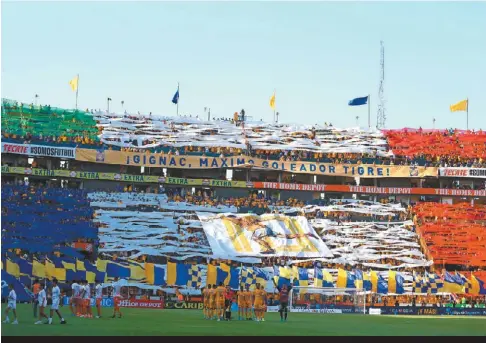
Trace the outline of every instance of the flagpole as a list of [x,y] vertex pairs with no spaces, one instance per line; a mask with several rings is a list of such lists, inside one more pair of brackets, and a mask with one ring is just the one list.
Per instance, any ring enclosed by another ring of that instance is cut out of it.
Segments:
[[370,113],[370,93],[368,96],[368,127],[371,128]]
[[276,110],[275,106],[276,98],[276,89],[274,89],[274,123],[276,123]]
[[466,115],[467,119],[467,131],[468,129],[468,112],[469,104],[469,100],[467,97],[466,102],[467,100],[467,105],[466,109],[467,117]]
[[75,109],[77,110],[78,108],[78,98],[79,82],[79,74],[77,74],[77,80],[76,95]]
[[180,96],[179,89],[179,81],[178,84],[178,91],[177,89],[178,95],[177,102],[176,106],[177,116],[179,115],[178,112],[178,108]]

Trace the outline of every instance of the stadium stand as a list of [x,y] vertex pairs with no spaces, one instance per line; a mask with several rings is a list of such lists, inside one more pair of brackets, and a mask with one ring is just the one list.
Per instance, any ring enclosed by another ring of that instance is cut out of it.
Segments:
[[[131,292],[146,294],[147,287],[169,294],[198,296],[209,279],[214,282],[223,280],[234,288],[259,282],[273,293],[272,278],[299,285],[362,285],[368,292],[366,303],[384,307],[388,303],[437,305],[452,302],[446,290],[454,282],[458,294],[466,294],[471,301],[480,301],[486,289],[474,280],[486,280],[485,232],[486,210],[482,193],[466,193],[470,190],[485,190],[483,177],[449,179],[437,173],[420,177],[415,174],[415,166],[437,167],[480,168],[485,166],[486,135],[482,132],[450,130],[444,131],[413,129],[374,131],[335,128],[331,124],[303,126],[229,120],[204,121],[196,117],[163,117],[152,115],[113,114],[97,110],[76,111],[44,106],[29,105],[2,99],[2,155],[5,159],[5,180],[2,184],[2,246],[7,252],[2,258],[2,268],[26,284],[34,277],[59,278],[63,287],[79,276],[108,282],[119,276],[128,280]],[[303,161],[347,165],[408,166],[402,177],[364,180],[356,176],[326,176],[325,181],[337,186],[331,196],[325,191],[301,192],[295,189],[272,192],[255,188],[253,182],[261,181],[312,184],[311,172],[300,179],[293,174],[255,168],[239,175],[240,187],[224,179],[224,166],[214,171],[149,168],[143,170],[138,166],[107,165],[103,159],[88,162],[77,158],[22,155],[3,150],[3,143],[30,144],[93,150],[101,155],[106,151],[148,153],[171,156],[204,156],[211,157],[246,156],[281,162]],[[431,188],[439,191],[432,195],[411,194],[408,190]],[[363,191],[340,191],[339,187],[364,184]],[[301,294],[302,304],[322,301],[308,294]],[[399,196],[386,193],[398,184]],[[223,183],[224,188],[212,187],[209,180]],[[462,193],[439,193],[447,190],[462,190]],[[10,173],[8,167],[20,168]],[[272,304],[279,300],[272,296]]]

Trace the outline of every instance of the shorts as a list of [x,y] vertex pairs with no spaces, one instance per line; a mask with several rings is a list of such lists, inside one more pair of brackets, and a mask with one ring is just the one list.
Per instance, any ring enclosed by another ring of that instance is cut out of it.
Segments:
[[121,298],[119,295],[115,295],[117,296],[114,296],[114,303],[115,307],[119,308],[118,307],[120,306]]
[[13,310],[17,309],[16,308],[16,302],[8,302],[8,303],[7,307]]
[[59,308],[60,301],[58,300],[54,301],[53,301],[50,308],[52,309],[50,310],[58,310]]
[[262,309],[264,308],[264,304],[261,302],[255,302],[254,304],[254,308],[257,309]]
[[216,302],[216,307],[219,309],[224,308],[224,301],[220,301],[222,300]]
[[96,298],[96,305],[97,307],[101,306],[101,300],[103,299],[99,298]]
[[232,302],[231,300],[227,299],[225,301],[225,308],[227,308],[231,306]]
[[239,303],[237,304],[239,309],[242,309],[247,308],[246,303]]
[[87,307],[91,306],[90,305],[90,300],[92,299],[83,299],[83,305]]
[[209,302],[209,309],[214,309],[215,308],[215,304],[214,301],[210,301],[212,302]]
[[39,303],[39,306],[42,307],[46,307],[47,305],[47,299],[45,300],[41,303]]
[[288,302],[281,302],[279,307],[279,311],[283,311],[283,310],[287,309],[288,305]]

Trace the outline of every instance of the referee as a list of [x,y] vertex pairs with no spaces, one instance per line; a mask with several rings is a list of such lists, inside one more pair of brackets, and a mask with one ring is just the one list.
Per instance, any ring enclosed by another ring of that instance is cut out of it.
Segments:
[[293,286],[289,285],[284,284],[281,289],[274,280],[276,279],[272,279],[276,289],[279,291],[279,295],[280,306],[279,310],[281,321],[287,321],[288,312],[288,308],[289,294],[292,287]]
[[233,299],[235,294],[234,293],[234,292],[229,285],[227,285],[225,295],[225,320],[227,321],[231,320],[231,308]]

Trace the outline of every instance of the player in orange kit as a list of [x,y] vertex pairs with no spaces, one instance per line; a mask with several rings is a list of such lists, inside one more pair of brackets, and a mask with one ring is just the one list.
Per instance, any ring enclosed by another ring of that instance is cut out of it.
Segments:
[[225,299],[226,289],[221,281],[219,285],[216,289],[216,310],[218,319],[217,320],[219,321],[223,319],[224,319],[225,305]]
[[208,319],[210,319],[212,320],[215,313],[215,306],[216,286],[214,285],[212,285],[212,287],[208,289],[209,304],[208,307]]
[[203,299],[203,315],[205,319],[208,319],[209,317],[208,313],[209,299],[209,294],[208,292],[211,287],[211,285],[206,285],[208,286],[204,288],[202,293]]
[[267,298],[266,291],[261,288],[259,282],[258,284],[257,282],[255,291],[253,293],[254,300],[253,305],[255,313],[256,321],[264,321],[263,314]]

